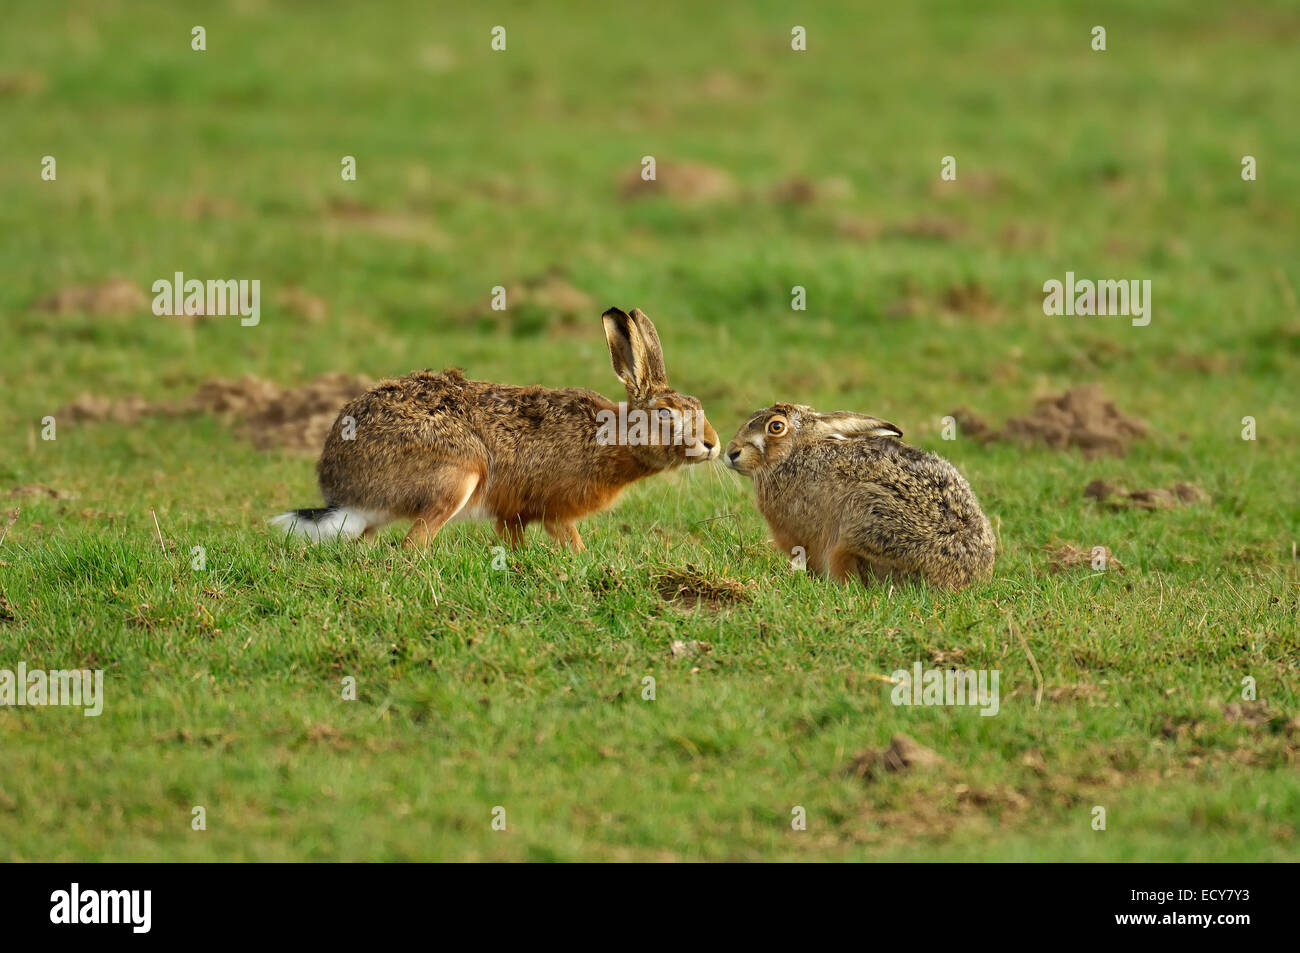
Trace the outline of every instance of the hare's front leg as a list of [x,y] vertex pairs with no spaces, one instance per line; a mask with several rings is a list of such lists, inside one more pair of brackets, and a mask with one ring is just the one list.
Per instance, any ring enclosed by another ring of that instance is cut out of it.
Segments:
[[402,543],[407,547],[427,547],[442,526],[464,508],[479,483],[480,477],[476,472],[449,468],[440,472],[430,489],[428,503],[415,517],[415,522]]
[[499,538],[503,540],[512,548],[517,549],[522,547],[525,525],[524,521],[518,517],[508,519],[498,518],[495,525],[495,530]]

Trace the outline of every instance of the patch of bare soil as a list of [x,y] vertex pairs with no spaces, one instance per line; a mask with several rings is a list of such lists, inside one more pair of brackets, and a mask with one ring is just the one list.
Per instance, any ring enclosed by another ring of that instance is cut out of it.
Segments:
[[98,522],[106,522],[113,523],[126,518],[126,514],[121,512],[112,512],[99,510],[92,508],[84,508],[78,513],[81,518]]
[[114,400],[87,394],[79,397],[57,413],[77,421],[109,421],[117,423],[131,423],[146,417],[172,417],[203,413],[211,413],[236,424],[259,449],[283,448],[295,452],[318,452],[341,407],[374,386],[369,378],[332,372],[298,387],[285,387],[253,376],[237,380],[215,379],[204,383],[192,397],[178,403],[151,403],[137,396]]
[[0,97],[31,95],[42,92],[47,87],[47,79],[44,73],[32,71],[23,71],[0,75]]
[[140,288],[128,279],[115,276],[98,283],[67,287],[35,302],[33,306],[34,311],[59,315],[78,314],[90,314],[98,316],[121,316],[141,312],[149,307],[150,300]]
[[888,307],[885,312],[888,317],[911,317],[924,314],[938,314],[949,317],[962,317],[983,320],[993,319],[1001,316],[1002,310],[988,290],[977,281],[967,281],[945,288],[936,300],[915,289],[909,290],[904,297]]
[[689,565],[682,569],[667,569],[655,577],[656,588],[663,600],[684,608],[702,607],[712,611],[719,611],[750,599],[749,586],[732,580],[711,577],[694,567]]
[[115,400],[95,395],[84,393],[57,412],[56,418],[92,422],[107,421],[126,424],[133,423],[145,416],[164,415],[166,410],[138,396],[130,396]]
[[1051,702],[1077,701],[1085,701],[1091,706],[1098,705],[1105,701],[1107,696],[1105,689],[1099,686],[1085,683],[1064,685],[1056,685],[1047,689],[1045,696]]
[[974,281],[967,282],[949,287],[943,294],[942,303],[945,310],[950,314],[985,319],[996,317],[1001,314],[1001,309],[988,290],[981,283]]
[[[1243,726],[1258,742],[1274,739],[1289,750],[1300,750],[1300,744],[1293,740],[1300,735],[1300,717],[1288,717],[1286,713],[1274,709],[1262,701],[1245,701],[1225,704],[1220,712],[1225,723]],[[1160,734],[1166,738],[1177,741],[1187,739],[1198,740],[1204,738],[1206,732],[1213,729],[1213,720],[1186,713],[1165,717]]]
[[[1291,761],[1297,748],[1290,725],[1300,726],[1300,719],[1295,719],[1279,732],[1256,732],[1257,746],[1209,751],[1185,756],[1166,766],[1133,768],[1125,751],[1101,752],[1091,765],[1087,761],[1063,770],[1048,764],[1037,749],[1031,749],[1019,761],[1034,775],[1019,782],[1001,782],[977,787],[938,775],[922,789],[888,795],[882,800],[869,799],[862,808],[860,822],[846,833],[854,842],[897,842],[900,836],[945,837],[965,826],[1023,825],[1025,810],[1047,807],[1071,808],[1098,803],[1097,798],[1107,792],[1153,789],[1167,782],[1200,774],[1206,764],[1227,764],[1244,768],[1277,763],[1281,757]],[[1177,739],[1184,728],[1166,723],[1165,737]]]
[[950,649],[928,649],[929,655],[933,663],[940,668],[955,668],[965,664],[966,654],[964,649],[958,647]]
[[981,810],[1020,811],[1030,806],[1031,802],[1027,797],[1008,785],[996,785],[986,788],[973,788],[966,784],[958,784],[952,789],[958,804],[971,806]]
[[961,195],[987,195],[997,192],[1001,187],[1001,183],[997,176],[988,172],[960,173],[954,180],[935,180],[930,189],[930,194],[936,198],[949,198]]
[[1119,484],[1103,480],[1093,480],[1083,491],[1083,498],[1093,499],[1114,509],[1128,509],[1163,510],[1210,501],[1210,495],[1193,483],[1180,482],[1167,489],[1162,488],[1126,490]]
[[855,241],[873,241],[879,237],[883,231],[883,225],[876,221],[855,216],[843,216],[836,223],[836,231],[840,237]]
[[629,200],[655,195],[662,195],[682,203],[704,203],[733,197],[738,192],[735,183],[725,170],[701,162],[659,162],[656,166],[656,178],[648,180],[643,179],[641,167],[631,171],[620,178],[619,191],[622,198]]
[[1284,714],[1275,711],[1262,701],[1231,702],[1223,707],[1223,719],[1230,723],[1241,723],[1255,730],[1266,728],[1273,730],[1285,731],[1289,734],[1294,733],[1294,727],[1300,723],[1293,719],[1289,722]]
[[779,182],[771,188],[770,195],[773,202],[786,205],[807,205],[822,201],[842,201],[852,196],[852,184],[847,179],[839,178],[830,179],[818,182],[802,176],[794,176]]
[[930,771],[942,768],[948,763],[943,757],[904,734],[899,734],[892,737],[888,747],[881,749],[867,749],[857,755],[846,769],[850,776],[869,781],[884,773],[899,773],[917,771]]
[[923,217],[911,221],[892,224],[884,227],[880,234],[884,237],[946,242],[954,240],[961,235],[964,229],[962,223],[952,219],[933,217]]
[[328,315],[328,303],[322,298],[296,286],[290,286],[283,289],[277,294],[276,301],[279,307],[291,316],[297,317],[309,324],[320,324]]
[[440,245],[446,243],[446,236],[429,217],[402,212],[385,210],[349,199],[335,198],[327,208],[326,220],[329,230],[354,229],[382,237],[430,245]]
[[[1055,548],[1049,548],[1049,567],[1052,572],[1060,573],[1082,567],[1091,569],[1093,560],[1099,555],[1104,555],[1104,563],[1106,571],[1123,571],[1123,565],[1107,547],[1082,548],[1071,544],[1065,544]],[[1099,549],[1102,553],[1094,553],[1094,549]]]
[[969,409],[961,408],[951,414],[960,421],[963,414],[978,432],[970,434],[984,440],[1013,440],[1028,444],[1041,444],[1058,451],[1077,446],[1088,457],[1103,454],[1123,455],[1133,442],[1146,436],[1147,428],[1144,421],[1122,414],[1106,396],[1100,385],[1091,384],[1071,389],[1059,395],[1040,398],[1030,414],[1008,419],[1001,431],[994,431]]
[[76,494],[39,484],[28,484],[11,489],[7,494],[8,498],[35,499],[72,500],[77,498]]
[[670,645],[670,653],[673,658],[679,658],[711,653],[713,647],[711,643],[693,640],[687,641],[673,640]]
[[244,214],[245,210],[238,202],[226,197],[203,194],[194,194],[185,199],[181,206],[181,213],[187,220],[202,221],[235,217]]
[[717,101],[733,101],[742,98],[747,92],[747,84],[742,78],[735,74],[721,69],[713,69],[701,78],[697,87],[698,93],[705,98]]
[[1033,248],[1040,249],[1049,244],[1052,239],[1050,231],[1045,227],[1040,225],[1015,222],[1006,224],[999,234],[998,241],[1003,248],[1018,250]]

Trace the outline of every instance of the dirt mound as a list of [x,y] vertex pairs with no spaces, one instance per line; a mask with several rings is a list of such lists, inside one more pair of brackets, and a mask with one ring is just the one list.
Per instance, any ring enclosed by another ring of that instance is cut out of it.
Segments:
[[867,749],[857,755],[846,771],[851,776],[870,781],[882,773],[904,773],[918,770],[927,771],[947,766],[947,760],[932,750],[921,745],[907,735],[900,734],[892,737],[888,747],[881,749]]
[[712,578],[691,565],[682,569],[666,570],[654,578],[657,590],[663,600],[685,608],[703,607],[715,611],[721,610],[750,599],[749,587],[733,580]]
[[77,421],[109,421],[117,423],[131,423],[146,417],[172,417],[203,413],[214,414],[236,424],[259,449],[283,448],[295,452],[318,452],[341,407],[374,386],[369,378],[332,372],[298,387],[286,387],[252,376],[237,380],[215,379],[204,383],[193,396],[179,403],[151,403],[137,396],[114,400],[88,394],[82,395],[57,413]]
[[1032,413],[1008,419],[1001,431],[995,431],[969,409],[963,407],[951,412],[968,435],[984,440],[1012,440],[1028,444],[1041,444],[1060,451],[1076,446],[1088,457],[1103,454],[1123,455],[1133,442],[1146,436],[1147,428],[1143,421],[1123,414],[1106,398],[1102,387],[1094,384],[1072,389],[1058,395],[1039,398]]
[[498,320],[513,320],[525,326],[535,321],[556,334],[576,333],[590,334],[593,327],[599,327],[597,319],[602,310],[591,296],[568,282],[558,268],[506,287],[507,310],[490,313]]
[[1094,480],[1083,490],[1083,498],[1094,499],[1114,509],[1124,509],[1133,508],[1151,510],[1169,509],[1210,501],[1210,495],[1194,484],[1182,481],[1167,489],[1158,488],[1127,491],[1121,485],[1102,480]]
[[191,411],[213,413],[240,421],[241,429],[259,449],[283,448],[300,452],[318,452],[342,406],[371,388],[374,382],[364,377],[332,372],[299,387],[283,387],[258,378],[246,377],[240,381],[213,380],[203,384],[190,403]]
[[979,440],[987,439],[992,435],[993,431],[989,424],[981,417],[973,411],[963,405],[950,413],[958,427],[958,436],[966,436]]
[[63,288],[51,296],[38,300],[33,306],[34,311],[59,315],[78,314],[91,314],[101,316],[119,316],[141,312],[149,307],[151,301],[139,287],[127,279],[120,277],[112,277],[100,283]]
[[664,195],[676,201],[688,203],[706,202],[729,198],[736,194],[736,184],[725,170],[699,162],[656,163],[656,178],[648,180],[642,178],[641,168],[634,170],[621,177],[619,184],[620,195],[627,201],[653,195]]
[[1031,413],[1022,417],[1009,419],[1004,428],[1005,436],[1045,444],[1053,449],[1080,448],[1086,454],[1110,453],[1121,455],[1126,452],[1130,443],[1147,435],[1146,425],[1141,421],[1124,415],[1106,397],[1100,385],[1089,385],[1070,390],[1060,395],[1040,399]]

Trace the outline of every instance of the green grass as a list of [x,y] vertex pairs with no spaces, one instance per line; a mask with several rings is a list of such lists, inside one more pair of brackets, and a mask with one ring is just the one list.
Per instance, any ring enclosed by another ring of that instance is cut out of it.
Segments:
[[[1,492],[34,482],[77,494],[76,500],[5,500],[21,510],[0,547],[0,668],[103,668],[107,697],[101,718],[62,708],[0,709],[0,857],[7,859],[781,859],[1276,860],[1296,858],[1298,606],[1300,379],[1300,127],[1300,16],[1289,3],[1169,3],[820,4],[796,16],[779,3],[559,10],[529,3],[456,13],[413,2],[382,16],[342,3],[243,2],[196,14],[165,3],[30,2],[11,5],[0,40],[0,268]],[[265,531],[266,516],[317,501],[311,458],[254,450],[240,433],[208,417],[59,425],[57,441],[40,440],[40,420],[82,393],[180,401],[206,379],[251,374],[290,384],[333,370],[379,377],[456,364],[477,378],[617,391],[597,319],[606,305],[641,306],[658,322],[674,383],[698,397],[725,438],[756,408],[781,399],[879,414],[962,468],[1000,531],[995,579],[965,592],[841,589],[788,569],[737,477],[703,466],[636,485],[615,510],[583,521],[586,554],[555,551],[539,532],[497,572],[487,525],[453,525],[422,555],[399,549],[400,526],[371,547],[288,548]],[[940,418],[963,403],[998,423],[1042,395],[1090,381],[1151,428],[1123,459],[940,438]],[[33,303],[63,287],[123,275],[144,288],[174,272],[262,280],[263,321],[40,313]],[[938,658],[1001,672],[1002,712],[893,706],[880,675]],[[1044,317],[1041,284],[1070,270],[1083,277],[1151,278],[1154,319]],[[736,193],[711,203],[620,199],[617,183],[647,156],[725,169]],[[596,306],[577,330],[534,308],[492,316],[489,293],[557,269]],[[1111,512],[1080,496],[1094,477],[1148,487],[1193,480],[1213,501],[1168,512]],[[940,752],[949,768],[864,782],[845,774],[854,756],[900,732]],[[749,585],[748,598],[718,612],[666,603],[656,576],[685,569]],[[1124,571],[1049,571],[1048,547],[1108,545]],[[286,285],[324,298],[329,317],[310,324],[275,304]],[[772,188],[792,178],[841,183],[809,205],[774,202]],[[340,200],[375,209],[398,227],[378,231],[330,214]],[[1259,717],[1225,716],[1247,675],[1258,681]],[[974,312],[944,301],[969,284],[991,304]],[[959,161],[953,193],[935,193],[942,155]],[[673,640],[708,642],[710,652],[674,659]],[[808,53],[788,50],[794,23],[808,27]],[[507,26],[508,52],[489,52],[489,30]],[[1088,49],[1093,24],[1108,27],[1108,52]],[[208,28],[207,53],[189,50],[193,24]],[[358,181],[340,181],[341,156],[357,156]],[[1240,180],[1244,154],[1258,157],[1259,181]],[[808,311],[790,311],[791,286],[807,288]],[[40,180],[41,156],[56,156],[58,180]],[[1258,441],[1240,439],[1243,416],[1257,418]],[[916,222],[939,223],[938,238],[908,234]],[[793,806],[807,809],[807,831],[791,830]],[[207,830],[191,830],[193,806],[207,808]],[[344,677],[357,679],[357,701],[340,699]]]

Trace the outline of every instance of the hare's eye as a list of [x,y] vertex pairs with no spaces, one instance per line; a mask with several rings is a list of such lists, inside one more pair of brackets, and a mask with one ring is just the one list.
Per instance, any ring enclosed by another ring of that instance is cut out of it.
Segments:
[[767,430],[770,435],[777,436],[781,435],[786,430],[786,425],[784,421],[778,419],[774,419],[768,423]]

